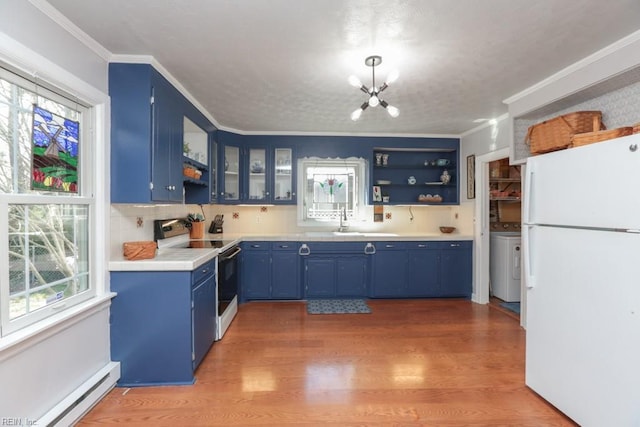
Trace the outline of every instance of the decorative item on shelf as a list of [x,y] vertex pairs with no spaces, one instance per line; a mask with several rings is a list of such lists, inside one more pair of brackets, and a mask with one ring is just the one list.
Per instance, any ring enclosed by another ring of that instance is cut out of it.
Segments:
[[376,166],[381,166],[382,164],[382,153],[375,153],[375,161]]
[[183,170],[183,174],[184,176],[198,180],[200,179],[202,175],[202,171],[199,170],[193,167],[184,165]]
[[621,127],[616,129],[591,132],[576,134],[571,137],[571,147],[576,147],[590,144],[633,134],[635,128],[631,127]]
[[444,170],[441,176],[440,177],[441,182],[446,185],[447,184],[451,181],[451,176],[448,172],[448,170]]
[[225,158],[224,166],[224,170],[225,172],[228,171],[229,167],[229,163],[227,159]]
[[373,186],[373,201],[376,202],[381,202],[382,200],[381,190],[379,186]]
[[442,233],[446,233],[447,234],[451,233],[456,230],[456,227],[448,226],[440,226],[439,228]]
[[263,173],[264,171],[264,166],[262,161],[260,160],[254,160],[251,165],[251,172],[254,173]]
[[448,166],[450,164],[450,160],[446,159],[437,159],[436,164],[438,166]]
[[570,146],[572,136],[579,133],[594,132],[606,129],[602,121],[602,115],[601,111],[579,111],[562,115],[542,122],[529,127],[525,140],[525,144],[529,145],[531,154],[539,154],[564,149]]
[[380,56],[374,55],[366,58],[364,63],[372,68],[372,84],[371,88],[367,88],[355,75],[351,75],[348,80],[351,85],[359,89],[368,95],[370,97],[362,105],[351,114],[351,120],[356,121],[359,119],[362,113],[366,108],[380,105],[385,108],[391,117],[398,117],[399,113],[399,109],[389,104],[378,96],[393,82],[398,78],[398,74],[395,70],[390,73],[386,81],[379,87],[376,86],[375,81],[375,67],[381,64],[382,60]]
[[414,176],[410,176],[407,180],[408,184],[411,185],[415,185],[416,183],[416,178]]
[[437,194],[433,195],[429,194],[423,195],[425,194],[420,194],[418,197],[418,201],[424,203],[440,203],[444,200],[441,196]]
[[388,194],[384,194],[383,192],[382,199],[383,203],[389,203],[390,201],[390,196]]
[[389,185],[393,182],[389,180],[376,180],[376,184],[379,185]]
[[382,157],[382,165],[384,166],[388,166],[388,164],[389,154],[383,154]]

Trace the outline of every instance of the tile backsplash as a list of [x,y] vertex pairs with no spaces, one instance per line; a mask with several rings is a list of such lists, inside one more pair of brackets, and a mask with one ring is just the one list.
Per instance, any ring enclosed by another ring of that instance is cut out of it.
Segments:
[[[111,204],[111,236],[110,248],[111,260],[120,257],[123,243],[127,241],[153,240],[153,220],[160,219],[186,217],[188,213],[200,213],[204,210],[207,226],[216,214],[224,214],[224,233],[261,235],[265,234],[294,234],[319,229],[297,226],[297,206],[264,206],[202,205],[161,205]],[[385,206],[385,218],[383,222],[373,222],[373,207],[366,206],[368,220],[364,223],[350,223],[351,230],[365,231],[407,233],[437,233],[440,225],[452,225],[458,227],[461,233],[472,234],[472,221],[464,212],[469,211],[462,206]],[[335,229],[333,225],[328,225],[325,229]]]

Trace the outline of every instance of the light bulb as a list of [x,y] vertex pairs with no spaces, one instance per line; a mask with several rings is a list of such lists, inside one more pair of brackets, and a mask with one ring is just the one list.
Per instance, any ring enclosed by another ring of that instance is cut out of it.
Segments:
[[380,103],[380,101],[378,97],[374,94],[369,98],[369,99],[368,103],[370,107],[375,107],[379,105]]
[[353,121],[357,121],[360,117],[363,111],[363,109],[361,108],[359,108],[352,112],[351,116],[351,120]]
[[362,85],[361,81],[354,75],[350,75],[348,79],[349,84],[357,88],[360,88]]
[[391,105],[388,105],[386,108],[390,116],[395,118],[399,116],[399,109]]
[[398,71],[395,69],[389,73],[389,74],[385,82],[388,84],[390,84],[394,82],[398,79],[399,75]]

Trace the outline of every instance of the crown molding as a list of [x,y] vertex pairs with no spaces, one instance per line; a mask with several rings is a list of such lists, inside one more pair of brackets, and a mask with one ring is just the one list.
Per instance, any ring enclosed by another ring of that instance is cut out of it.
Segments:
[[28,0],[32,5],[38,9],[53,21],[90,49],[104,60],[108,62],[113,54],[77,26],[45,0]]
[[514,95],[502,101],[508,105],[526,97],[551,84],[559,81],[566,77],[595,63],[631,45],[640,41],[640,30],[639,30],[623,38],[569,66],[561,70],[545,79]]

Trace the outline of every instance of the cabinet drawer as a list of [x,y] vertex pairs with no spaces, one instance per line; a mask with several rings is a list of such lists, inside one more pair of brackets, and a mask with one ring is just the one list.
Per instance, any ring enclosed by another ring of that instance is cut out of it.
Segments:
[[257,241],[255,242],[244,242],[242,245],[242,249],[246,251],[266,251],[270,249],[270,242]]
[[443,247],[443,242],[425,241],[418,241],[414,242],[408,242],[407,244],[407,248],[412,250],[429,249],[439,249]]
[[441,248],[444,249],[457,249],[455,248],[464,249],[471,249],[472,247],[472,241],[448,241],[444,242],[441,242]]
[[212,258],[214,259],[208,261],[195,269],[192,273],[192,277],[191,284],[194,285],[198,283],[207,276],[215,273],[215,269],[217,260],[217,258]]
[[272,242],[271,245],[271,249],[274,251],[297,251],[300,245],[296,242],[289,241],[285,241],[283,242]]
[[391,241],[383,242],[385,241],[381,241],[379,242],[374,242],[375,247],[376,251],[395,250],[403,250],[407,249],[407,243],[405,242],[395,242]]

